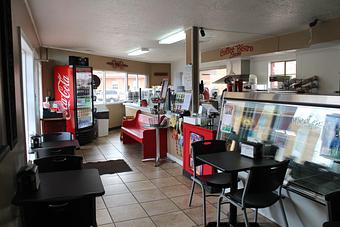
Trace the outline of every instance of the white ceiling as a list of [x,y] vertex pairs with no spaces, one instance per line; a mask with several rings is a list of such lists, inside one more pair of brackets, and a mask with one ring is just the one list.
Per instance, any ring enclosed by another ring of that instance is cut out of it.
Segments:
[[[67,49],[99,55],[109,56],[151,62],[171,62],[184,57],[185,53],[185,41],[169,45],[159,45],[158,40],[167,34],[178,30],[196,26],[212,29],[206,31],[207,35],[201,42],[201,50],[205,50],[220,47],[226,44],[245,40],[256,39],[270,35],[286,33],[307,28],[312,19],[317,18],[324,20],[340,16],[340,0],[56,0],[28,0],[41,41],[43,46]],[[150,48],[150,53],[134,57],[126,56],[129,51],[141,47]],[[223,32],[215,30],[230,31],[234,32]]]

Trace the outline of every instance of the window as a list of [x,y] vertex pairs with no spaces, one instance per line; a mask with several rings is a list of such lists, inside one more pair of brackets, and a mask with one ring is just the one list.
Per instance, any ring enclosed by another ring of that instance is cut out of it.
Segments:
[[285,61],[271,62],[271,76],[290,76],[291,78],[295,78],[296,76],[296,62],[295,60],[291,60],[289,61]]
[[271,62],[270,65],[270,77],[276,78],[274,79],[270,79],[270,88],[275,89],[282,88],[282,82],[296,77],[296,60],[291,60],[287,61],[283,61]]
[[99,77],[100,81],[101,81],[100,86],[96,87],[98,88],[94,90],[94,94],[96,97],[95,105],[96,104],[103,104],[104,102],[104,82],[105,84],[103,77],[104,79],[104,72],[102,71],[93,71],[93,74],[97,75]]
[[113,103],[121,101],[124,101],[126,96],[126,74],[127,73],[123,72],[106,71],[105,74],[105,103]]
[[138,85],[137,74],[128,74],[128,91],[138,91]]
[[125,72],[108,71],[104,71],[94,70],[92,73],[96,75],[100,78],[101,82],[100,86],[96,89],[94,93],[97,97],[95,103],[95,104],[99,104],[112,103],[124,101],[127,99],[127,91],[137,91],[141,88],[145,88],[147,84],[147,76],[143,75],[135,74],[128,74]]

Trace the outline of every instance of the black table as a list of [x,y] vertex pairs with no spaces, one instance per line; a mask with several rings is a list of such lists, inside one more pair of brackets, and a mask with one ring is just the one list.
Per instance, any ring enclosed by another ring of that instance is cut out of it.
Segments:
[[[268,166],[278,163],[272,159],[266,159],[256,160],[242,156],[237,152],[222,152],[220,153],[214,153],[202,155],[198,155],[198,159],[205,163],[210,165],[221,171],[231,173],[232,179],[230,190],[231,192],[235,192],[237,190],[238,182],[238,172],[248,170],[253,167],[264,166]],[[230,203],[230,212],[229,223],[227,223],[227,226],[234,226],[232,227],[241,226],[245,226],[244,223],[237,223],[237,207]],[[208,226],[213,226],[213,223],[209,223]]]
[[105,192],[97,169],[83,169],[81,170],[66,171],[43,173],[39,174],[40,180],[40,187],[38,191],[30,194],[18,193],[14,197],[12,202],[21,208],[23,220],[25,226],[65,226],[65,222],[67,226],[91,226],[89,225],[97,226],[96,221],[95,196],[102,196]]
[[54,155],[74,155],[75,148],[76,149],[80,149],[80,146],[78,140],[70,140],[68,141],[55,141],[43,142],[39,148],[34,148],[32,149],[32,153],[36,153],[38,158],[46,157]]
[[[69,147],[71,146],[75,148],[76,149],[80,149],[80,146],[78,140],[74,139],[76,140],[59,141],[55,141],[43,142],[41,144],[41,148],[60,148]],[[38,149],[40,148],[35,148]]]
[[340,226],[340,222],[328,222],[324,223],[322,227],[339,227]]

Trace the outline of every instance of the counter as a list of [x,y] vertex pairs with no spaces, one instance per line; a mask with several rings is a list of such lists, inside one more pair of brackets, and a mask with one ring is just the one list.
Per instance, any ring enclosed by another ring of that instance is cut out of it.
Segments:
[[[240,141],[245,140],[265,141],[274,145],[278,148],[275,158],[280,161],[287,158],[291,159],[290,166],[286,179],[286,188],[283,193],[287,197],[284,202],[290,226],[303,227],[303,226],[314,227],[321,226],[327,219],[327,211],[323,195],[340,188],[340,166],[338,162],[340,155],[340,148],[337,144],[340,130],[340,96],[261,92],[250,92],[236,93],[224,93],[223,101],[222,116],[226,113],[232,113],[232,120],[227,122],[220,122],[221,131],[217,132],[217,139],[227,139],[231,134]],[[280,217],[280,211],[278,205],[273,207],[261,210],[262,214],[282,225],[283,223]],[[227,130],[231,128],[231,133]]]
[[65,118],[42,118],[41,120],[40,118],[41,124],[41,132],[44,134],[56,132],[61,132],[66,131],[66,123]]

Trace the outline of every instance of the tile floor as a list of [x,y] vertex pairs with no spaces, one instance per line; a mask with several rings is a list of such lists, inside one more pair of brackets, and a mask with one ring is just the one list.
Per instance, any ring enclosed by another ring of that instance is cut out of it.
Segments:
[[[133,171],[123,173],[102,175],[102,181],[106,192],[104,196],[97,198],[97,222],[100,227],[147,227],[158,226],[162,227],[170,226],[179,227],[202,226],[203,221],[202,217],[201,196],[199,188],[195,191],[192,207],[188,207],[188,200],[190,191],[191,181],[182,175],[182,170],[179,165],[170,161],[161,164],[160,167],[154,167],[154,162],[141,162],[141,145],[137,144],[123,145],[119,138],[119,130],[115,130],[110,132],[109,136],[100,138],[91,144],[82,147],[77,153],[83,156],[85,162],[100,161],[115,159],[123,159],[129,164]],[[210,197],[207,201],[207,221],[216,221],[216,198]],[[259,222],[261,226],[270,227],[278,226],[265,218],[259,215]],[[223,210],[222,218],[226,220],[228,212],[227,204]],[[238,218],[242,219],[240,211]],[[252,211],[249,211],[251,217]]]

